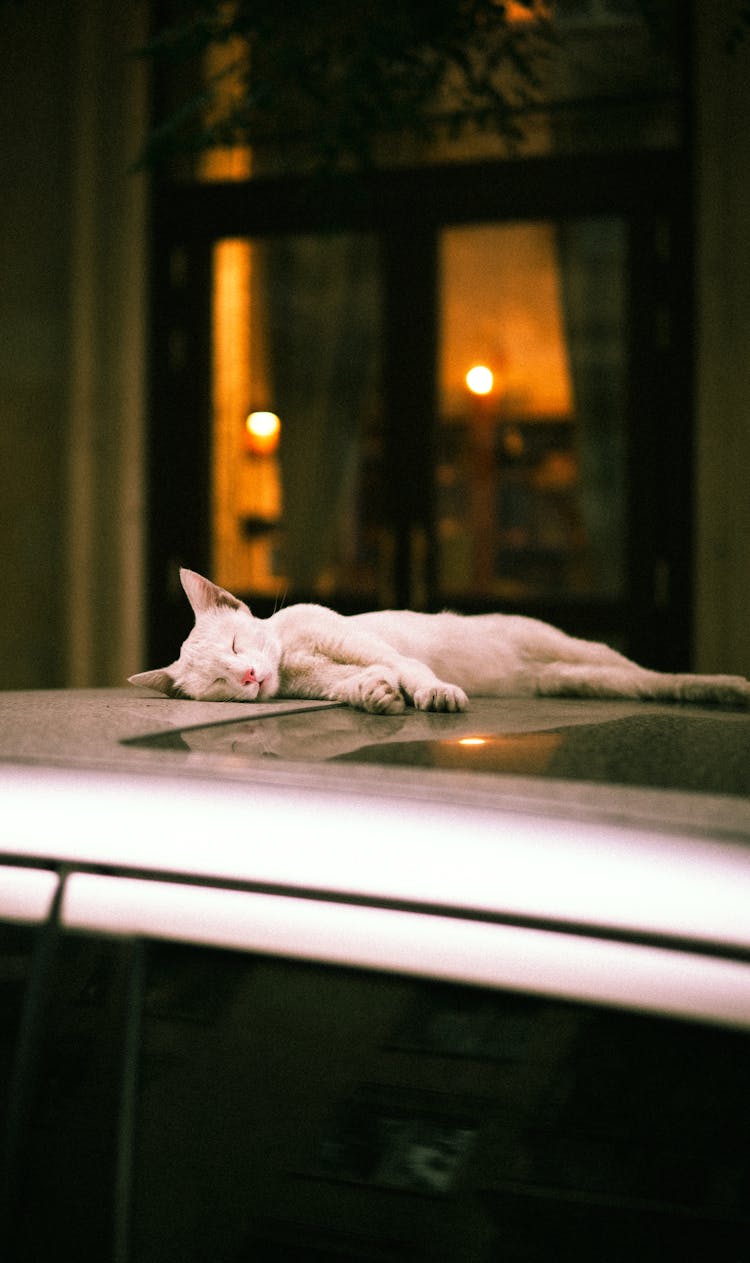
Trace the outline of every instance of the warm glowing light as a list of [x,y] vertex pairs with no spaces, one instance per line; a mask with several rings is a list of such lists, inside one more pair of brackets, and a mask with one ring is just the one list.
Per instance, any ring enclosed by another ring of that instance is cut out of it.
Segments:
[[486,744],[486,738],[480,737],[466,737],[458,740],[458,744],[462,746],[482,746]]
[[276,414],[268,411],[254,411],[247,416],[246,427],[249,433],[256,437],[267,438],[277,434],[280,428],[280,420]]
[[245,421],[245,429],[250,450],[260,454],[269,454],[277,448],[281,425],[280,419],[274,412],[261,410],[250,412]]
[[530,5],[527,0],[508,0],[505,7],[507,20],[512,23],[529,22],[536,20],[549,20],[551,16],[549,0],[533,0]]
[[485,395],[490,393],[493,387],[494,381],[494,376],[491,370],[485,365],[474,365],[467,373],[465,379],[467,385],[470,391],[477,395]]

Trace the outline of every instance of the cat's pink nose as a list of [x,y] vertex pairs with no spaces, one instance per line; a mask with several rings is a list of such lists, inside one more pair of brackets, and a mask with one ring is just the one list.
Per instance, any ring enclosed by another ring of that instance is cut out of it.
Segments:
[[254,670],[251,666],[245,672],[242,678],[243,685],[248,685],[248,684],[256,682],[256,675]]

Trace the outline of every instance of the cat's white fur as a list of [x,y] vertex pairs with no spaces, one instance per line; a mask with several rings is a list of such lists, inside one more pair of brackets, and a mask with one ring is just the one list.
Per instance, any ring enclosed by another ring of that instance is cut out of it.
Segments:
[[576,639],[543,622],[523,616],[495,614],[464,616],[452,613],[425,614],[401,610],[343,616],[321,605],[299,604],[280,609],[268,619],[257,619],[242,601],[193,571],[182,569],[180,578],[196,619],[176,661],[168,667],[132,675],[129,681],[171,696],[217,701],[264,701],[273,697],[313,698],[340,701],[372,713],[398,713],[409,703],[419,710],[464,711],[470,696],[555,696],[658,699],[750,706],[750,682],[741,677],[658,673],[639,666],[603,644]]

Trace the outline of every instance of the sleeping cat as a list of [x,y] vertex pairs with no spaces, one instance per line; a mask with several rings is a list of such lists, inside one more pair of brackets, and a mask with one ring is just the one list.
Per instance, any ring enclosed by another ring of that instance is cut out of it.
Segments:
[[642,668],[607,646],[574,638],[541,621],[523,616],[494,614],[468,616],[392,611],[343,616],[320,605],[299,604],[283,608],[267,619],[256,619],[242,601],[193,571],[181,569],[181,581],[195,616],[195,624],[173,665],[129,676],[130,683],[150,687],[168,696],[213,701],[263,701],[276,697],[336,700],[369,712],[397,714],[410,702],[418,710],[461,711],[467,708],[469,696],[550,696],[661,699],[750,707],[750,683],[741,677],[664,674]]

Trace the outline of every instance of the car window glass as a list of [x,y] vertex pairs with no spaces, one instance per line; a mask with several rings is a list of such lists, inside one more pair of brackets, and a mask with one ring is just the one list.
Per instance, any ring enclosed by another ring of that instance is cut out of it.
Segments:
[[[49,1257],[45,1250],[75,1247],[78,1257],[107,1257],[116,1237],[133,1263],[298,1259],[664,1259],[689,1233],[697,1258],[737,1259],[749,1228],[747,1138],[750,1121],[746,1033],[526,996],[188,946],[100,942],[71,936],[60,947],[41,1043],[38,1080],[25,1114],[15,1204],[19,1257]],[[2,1056],[7,1060],[13,1044],[13,1022],[2,1027]]]

